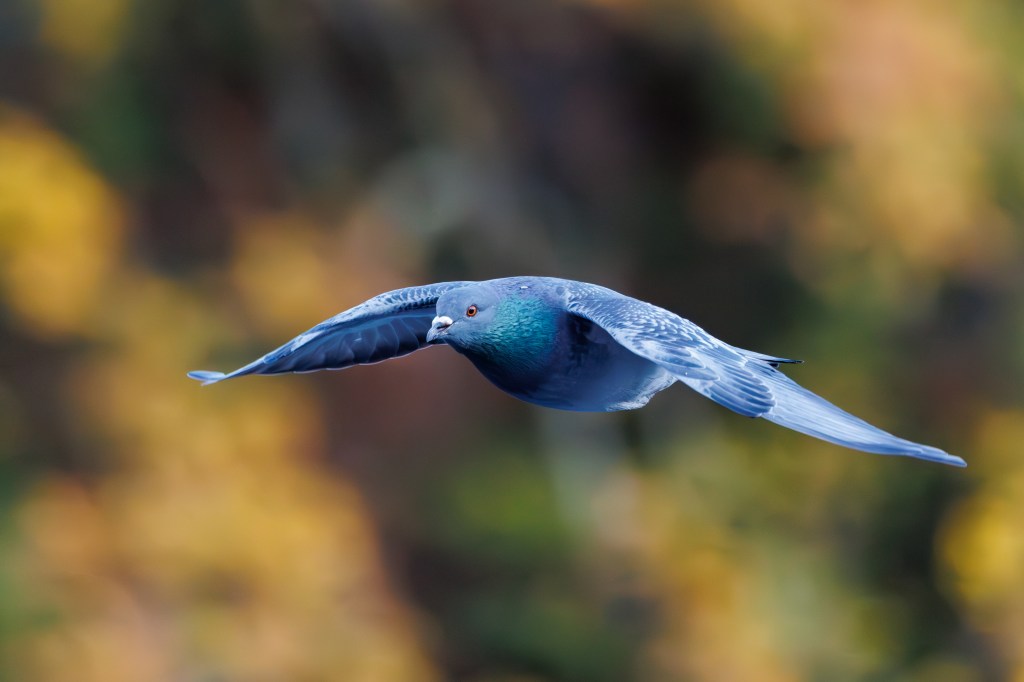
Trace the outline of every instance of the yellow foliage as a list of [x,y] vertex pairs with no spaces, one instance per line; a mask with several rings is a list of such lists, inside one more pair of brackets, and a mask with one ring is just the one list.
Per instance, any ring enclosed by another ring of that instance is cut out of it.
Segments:
[[132,0],[38,0],[44,16],[41,25],[41,38],[43,42],[75,62],[98,66],[106,61],[117,49],[120,30],[128,12],[132,9]]
[[1024,461],[1020,456],[1020,443],[1024,441],[1024,412],[1005,412],[991,415],[980,426],[977,442],[977,473],[980,483],[975,492],[951,511],[940,540],[939,551],[949,574],[948,584],[953,596],[958,600],[967,617],[981,630],[991,635],[1006,657],[1024,674],[1024,650],[1021,646],[1024,629],[1024,593],[1021,589],[1021,578],[1024,574],[1024,510],[1020,502],[1024,497]]
[[737,680],[756,679],[768,682],[800,679],[798,666],[787,654],[774,629],[765,625],[770,619],[761,618],[756,574],[749,570],[748,562],[752,560],[714,519],[698,510],[695,498],[677,504],[684,496],[667,491],[655,480],[620,471],[608,481],[595,502],[599,523],[599,542],[603,551],[629,564],[631,573],[642,576],[642,589],[660,596],[664,625],[649,644],[641,661],[642,679]]
[[[46,479],[22,504],[19,526],[25,540],[15,573],[30,603],[60,616],[56,624],[19,634],[13,656],[28,680],[163,680],[207,674],[246,680],[314,679],[431,680],[435,674],[419,643],[411,613],[391,596],[364,505],[346,478],[325,471],[321,416],[312,399],[286,383],[240,386],[241,390],[202,390],[183,375],[198,353],[201,339],[218,331],[213,306],[184,287],[122,266],[103,314],[96,317],[97,335],[112,352],[92,354],[67,377],[67,396],[83,440],[109,444],[101,459],[111,468],[91,486],[63,478]],[[118,646],[130,646],[130,654],[118,655]]]
[[327,317],[359,303],[373,295],[409,284],[408,278],[394,272],[394,268],[407,259],[407,243],[394,233],[375,211],[365,207],[356,211],[337,234],[325,231],[308,217],[294,211],[241,215],[235,234],[236,248],[231,270],[232,278],[254,323],[269,336],[277,338],[290,337]]
[[254,320],[269,336],[290,337],[338,311],[331,311],[336,301],[327,242],[308,220],[296,215],[282,214],[249,218],[237,232],[238,248],[233,270],[234,279],[240,292],[248,302]]
[[822,201],[844,200],[863,209],[863,223],[878,233],[867,237],[873,245],[890,240],[910,261],[926,267],[944,267],[958,263],[962,247],[978,239],[977,228],[993,214],[987,203],[982,161],[995,94],[984,50],[956,10],[946,6],[941,10],[927,5],[841,4],[822,35],[822,42],[804,77],[806,85],[794,94],[793,108],[799,113],[797,134],[841,141],[849,151],[835,157],[834,187],[826,186]]
[[[771,3],[752,0],[704,3],[708,14],[755,71],[775,83],[792,136],[810,146],[830,150],[824,181],[810,195],[812,209],[802,220],[799,214],[787,215],[803,233],[800,242],[839,251],[868,249],[883,257],[888,250],[920,269],[979,269],[1004,260],[1015,239],[1010,222],[988,194],[984,160],[993,122],[1003,107],[989,51],[964,8],[954,4],[904,3],[822,3],[799,0]],[[803,261],[814,255],[804,248],[799,255]],[[842,229],[845,222],[857,225],[855,230]]]
[[57,134],[26,115],[7,110],[0,110],[0,227],[0,291],[22,325],[31,332],[46,338],[90,333],[106,280],[118,260],[124,220],[119,202],[100,177],[88,167],[73,148]]

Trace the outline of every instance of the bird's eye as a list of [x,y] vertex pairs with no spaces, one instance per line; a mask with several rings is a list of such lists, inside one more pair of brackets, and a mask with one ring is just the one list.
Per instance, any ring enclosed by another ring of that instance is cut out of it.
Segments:
[[473,317],[477,314],[478,310],[477,305],[470,305],[467,309],[465,313],[467,317]]

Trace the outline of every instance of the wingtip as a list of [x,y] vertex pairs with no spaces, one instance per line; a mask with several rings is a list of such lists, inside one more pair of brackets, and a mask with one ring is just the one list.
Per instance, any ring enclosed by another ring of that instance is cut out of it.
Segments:
[[955,456],[937,448],[932,448],[925,446],[922,449],[912,455],[926,460],[961,468],[967,467],[967,462],[959,456]]
[[187,376],[192,379],[199,381],[201,381],[203,386],[209,385],[217,382],[225,378],[226,374],[222,372],[198,370],[188,372]]

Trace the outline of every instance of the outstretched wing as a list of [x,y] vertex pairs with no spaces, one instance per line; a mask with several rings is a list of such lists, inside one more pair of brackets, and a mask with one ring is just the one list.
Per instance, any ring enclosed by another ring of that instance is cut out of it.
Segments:
[[661,308],[595,285],[580,285],[568,292],[567,308],[571,313],[590,320],[600,326],[624,347],[666,369],[699,393],[742,415],[763,418],[794,430],[840,445],[877,454],[902,455],[964,467],[964,461],[939,449],[902,439],[875,427],[843,410],[797,384],[777,369],[778,364],[797,362],[740,349],[718,340],[693,323]]
[[401,289],[381,294],[319,324],[259,359],[230,373],[203,371],[189,372],[188,376],[207,384],[248,374],[273,374],[343,369],[353,365],[373,363],[408,354],[426,346],[425,337],[435,313],[436,302],[443,293],[471,283],[455,281]]

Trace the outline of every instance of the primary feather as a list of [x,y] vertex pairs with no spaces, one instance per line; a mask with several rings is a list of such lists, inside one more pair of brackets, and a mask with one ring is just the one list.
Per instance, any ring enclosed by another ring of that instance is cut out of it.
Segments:
[[398,290],[377,296],[318,325],[265,356],[231,373],[196,371],[188,375],[207,384],[242,375],[340,369],[408,354],[431,344],[446,344],[465,356],[496,386],[516,397],[539,405],[577,411],[611,411],[643,407],[653,395],[679,380],[719,404],[747,417],[759,417],[832,443],[877,454],[902,455],[964,467],[964,460],[938,449],[896,437],[848,413],[789,379],[777,366],[798,361],[743,350],[720,341],[689,321],[666,310],[596,285],[554,278],[517,277],[479,282],[451,282]]
[[255,361],[229,373],[206,371],[191,371],[188,376],[206,385],[247,374],[272,374],[310,372],[325,369],[337,370],[360,364],[369,364],[404,355],[423,348],[438,298],[447,291],[464,286],[470,282],[447,282],[425,286],[401,289],[378,295],[317,325]]

